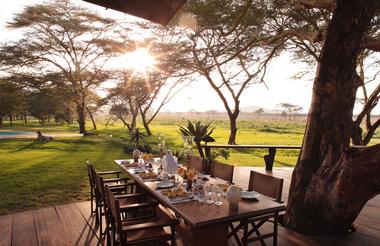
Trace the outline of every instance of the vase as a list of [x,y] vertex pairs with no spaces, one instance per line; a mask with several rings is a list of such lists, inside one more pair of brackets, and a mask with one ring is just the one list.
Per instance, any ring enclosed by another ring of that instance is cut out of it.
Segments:
[[238,210],[239,208],[239,203],[241,199],[241,191],[240,187],[239,187],[235,185],[231,185],[227,190],[226,195],[227,193],[227,201],[228,199],[230,209],[234,210]]

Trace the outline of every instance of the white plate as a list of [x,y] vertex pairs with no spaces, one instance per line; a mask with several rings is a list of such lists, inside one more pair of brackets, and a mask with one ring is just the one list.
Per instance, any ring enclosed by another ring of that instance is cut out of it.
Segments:
[[199,174],[198,176],[203,179],[203,178],[208,179],[210,178],[210,175],[204,174]]
[[159,182],[157,185],[158,188],[170,188],[174,186],[174,183],[168,182]]
[[245,199],[257,199],[259,196],[259,194],[253,191],[242,191],[241,193],[241,197]]
[[136,173],[140,173],[145,172],[148,170],[144,168],[137,168],[133,170],[135,174]]

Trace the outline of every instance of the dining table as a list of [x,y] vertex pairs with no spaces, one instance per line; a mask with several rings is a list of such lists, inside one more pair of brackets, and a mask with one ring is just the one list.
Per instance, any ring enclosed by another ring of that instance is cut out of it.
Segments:
[[[191,197],[187,199],[179,200],[172,200],[163,194],[162,189],[158,188],[159,178],[155,179],[143,179],[139,174],[142,169],[130,164],[134,161],[127,159],[125,160],[115,160],[114,162],[132,178],[136,184],[137,190],[146,192],[160,203],[160,205],[170,210],[179,218],[181,222],[177,230],[184,241],[194,246],[205,246],[216,245],[221,246],[228,245],[228,236],[231,223],[245,221],[252,218],[264,216],[271,214],[275,215],[275,222],[277,227],[277,215],[286,209],[285,204],[277,202],[271,198],[260,194],[254,199],[243,199],[239,202],[238,209],[231,209],[229,203],[224,196],[221,205],[209,204],[204,201],[200,201]],[[222,184],[227,182],[218,178],[208,177],[204,184]],[[273,244],[276,245],[277,239],[277,230],[274,231],[273,238]],[[179,187],[185,187],[179,183],[175,185]]]

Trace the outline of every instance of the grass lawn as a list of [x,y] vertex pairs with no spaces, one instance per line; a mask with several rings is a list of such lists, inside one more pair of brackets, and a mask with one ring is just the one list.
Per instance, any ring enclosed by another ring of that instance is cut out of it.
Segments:
[[1,158],[0,167],[0,214],[63,203],[87,199],[89,190],[87,175],[87,171],[85,162],[87,158],[93,161],[98,170],[116,169],[113,160],[127,157],[118,144],[101,137],[91,136],[92,137],[72,138],[62,138],[46,143],[40,143],[32,140],[20,139],[6,139],[0,140],[0,154]]

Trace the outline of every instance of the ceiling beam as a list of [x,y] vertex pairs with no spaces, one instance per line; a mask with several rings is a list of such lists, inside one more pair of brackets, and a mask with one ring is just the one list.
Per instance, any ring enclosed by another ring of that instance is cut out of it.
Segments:
[[187,0],[84,0],[84,1],[101,6],[122,12],[142,18],[164,25],[166,25],[183,5],[184,5]]

